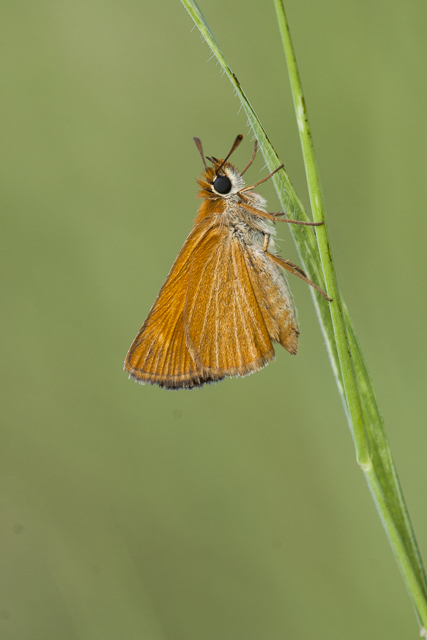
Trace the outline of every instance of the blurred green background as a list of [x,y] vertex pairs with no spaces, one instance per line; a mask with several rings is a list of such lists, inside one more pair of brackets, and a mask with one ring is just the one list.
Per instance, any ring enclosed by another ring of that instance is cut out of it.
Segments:
[[[0,43],[3,70],[1,175],[2,179],[3,383],[1,455],[1,568],[0,637],[6,640],[160,640],[399,639],[418,636],[415,619],[396,565],[354,455],[353,447],[306,284],[294,278],[291,283],[299,311],[302,344],[297,359],[278,348],[276,362],[255,375],[190,392],[171,392],[130,382],[122,369],[125,353],[146,316],[196,216],[196,181],[202,165],[191,137],[200,136],[208,155],[225,155],[237,133],[249,134],[233,158],[242,168],[252,152],[251,137],[233,91],[178,0],[168,3],[126,0],[18,0],[3,7]],[[289,0],[286,4],[303,81],[324,188],[338,277],[374,378],[402,484],[423,556],[427,558],[426,314],[427,76],[426,4],[420,1],[356,2]],[[229,62],[244,87],[303,200],[307,203],[303,168],[285,66],[272,2],[200,0],[200,5]],[[283,256],[298,261],[288,230],[281,226]],[[271,183],[260,188],[273,212],[279,208]],[[265,174],[261,156],[247,178],[255,181]]]

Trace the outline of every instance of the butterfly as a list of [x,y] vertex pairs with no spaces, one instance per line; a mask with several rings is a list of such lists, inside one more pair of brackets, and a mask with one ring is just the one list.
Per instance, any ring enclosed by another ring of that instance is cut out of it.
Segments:
[[245,376],[264,368],[275,356],[273,343],[279,343],[291,354],[297,354],[299,332],[296,309],[285,275],[285,270],[299,277],[315,288],[328,300],[327,295],[309,279],[301,268],[278,255],[274,248],[275,222],[279,220],[296,224],[315,226],[322,224],[297,221],[286,218],[284,213],[267,213],[265,198],[252,190],[282,169],[283,164],[265,178],[247,187],[242,176],[254,161],[257,150],[256,141],[252,157],[241,173],[228,159],[244,138],[239,134],[225,159],[206,158],[212,165],[207,166],[200,139],[194,138],[204,165],[204,170],[199,180],[201,204],[194,225],[153,305],[147,318],[133,342],[126,357],[124,368],[132,378],[143,384],[148,383],[169,389],[189,389],[236,376]]

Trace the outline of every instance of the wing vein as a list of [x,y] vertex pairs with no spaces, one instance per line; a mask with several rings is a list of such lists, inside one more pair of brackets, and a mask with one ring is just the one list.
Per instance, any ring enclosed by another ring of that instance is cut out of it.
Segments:
[[[216,283],[214,278],[212,278],[209,299],[209,303],[206,309],[205,314],[203,325],[202,329],[200,333],[200,339],[199,348],[201,347],[205,338],[207,320],[208,320],[210,310],[212,305],[213,297],[212,293]],[[221,251],[218,251],[218,256],[215,267],[214,273],[217,273],[218,266],[221,258]],[[214,314],[217,316],[219,313]],[[216,288],[218,289],[218,285]]]

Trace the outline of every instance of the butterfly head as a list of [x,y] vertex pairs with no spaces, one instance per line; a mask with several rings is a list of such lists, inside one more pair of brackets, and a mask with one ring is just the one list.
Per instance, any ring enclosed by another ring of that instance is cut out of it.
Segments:
[[207,159],[212,163],[212,167],[207,167],[198,182],[202,190],[200,196],[207,199],[229,199],[236,195],[246,184],[237,168],[229,162],[212,157]]
[[229,153],[224,160],[218,159],[214,157],[208,157],[207,160],[213,165],[209,168],[206,163],[201,142],[199,138],[194,138],[196,144],[204,164],[205,170],[198,182],[202,189],[199,196],[205,199],[212,200],[219,200],[233,198],[243,188],[245,184],[242,177],[243,173],[239,172],[237,168],[227,160],[242,141],[243,137],[240,133],[236,138]]

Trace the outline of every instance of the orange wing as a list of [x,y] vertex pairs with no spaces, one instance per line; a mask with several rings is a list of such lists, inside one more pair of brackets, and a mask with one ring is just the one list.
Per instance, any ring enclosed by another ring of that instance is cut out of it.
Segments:
[[243,376],[260,369],[274,358],[274,351],[264,319],[249,275],[245,257],[246,245],[226,227],[217,225],[206,235],[192,258],[184,315],[186,344],[193,360],[202,374],[216,380],[228,376]]
[[155,384],[171,389],[196,387],[231,376],[243,376],[263,368],[274,356],[272,340],[279,342],[291,353],[296,353],[299,333],[293,301],[281,268],[275,265],[265,253],[254,249],[244,243],[226,227],[219,224],[210,216],[204,219],[193,228],[174,264],[145,322],[127,354],[124,367],[138,382]]
[[298,349],[298,341],[299,331],[296,311],[292,296],[282,267],[274,262],[274,257],[269,253],[247,246],[244,254],[252,286],[260,307],[271,340],[280,343],[290,354],[296,354]]
[[[177,388],[190,388],[214,381],[209,375],[204,375],[194,361],[186,345],[183,316],[192,256],[199,251],[199,246],[212,225],[212,220],[205,219],[193,228],[174,264],[146,320],[131,346],[126,358],[124,368],[134,379],[142,383],[149,383],[172,389]],[[222,376],[215,376],[214,380],[219,380]]]

